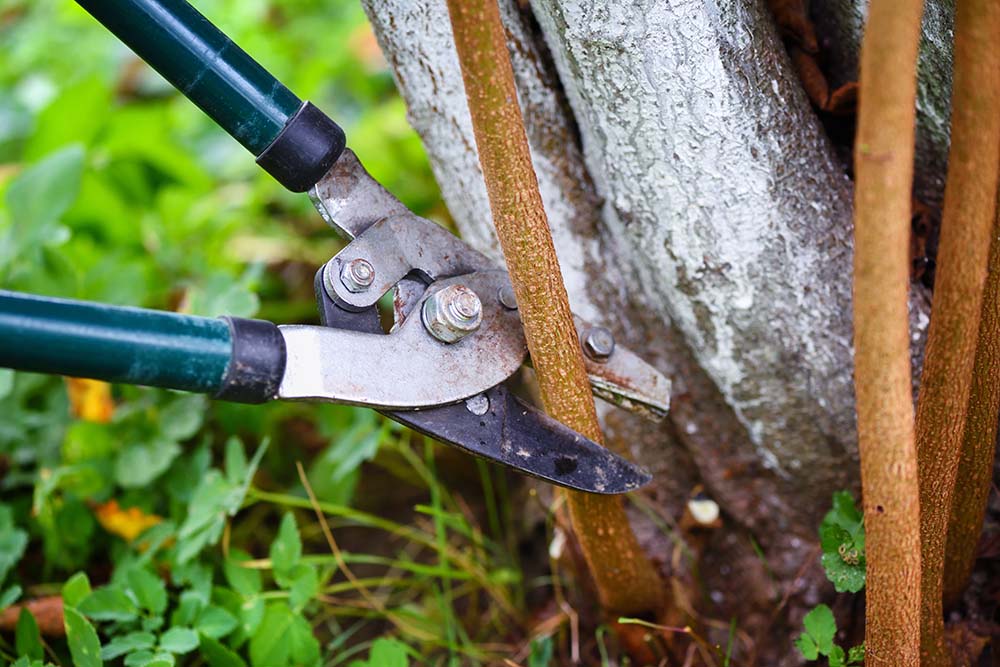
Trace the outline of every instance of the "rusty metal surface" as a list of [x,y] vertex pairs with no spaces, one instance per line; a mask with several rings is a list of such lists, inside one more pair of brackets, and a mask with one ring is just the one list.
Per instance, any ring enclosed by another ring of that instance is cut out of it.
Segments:
[[[671,382],[654,367],[626,348],[616,342],[613,352],[604,360],[597,360],[585,355],[584,360],[593,394],[612,404],[655,421],[661,420],[670,412]],[[577,317],[573,318],[579,337],[582,341],[592,325]]]

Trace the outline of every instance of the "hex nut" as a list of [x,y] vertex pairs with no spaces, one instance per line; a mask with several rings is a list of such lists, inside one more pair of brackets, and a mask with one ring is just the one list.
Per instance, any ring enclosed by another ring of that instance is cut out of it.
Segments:
[[349,292],[356,293],[364,292],[371,287],[375,279],[375,270],[371,263],[362,258],[356,258],[344,264],[341,269],[340,278],[342,284]]
[[615,340],[611,331],[604,327],[593,327],[587,331],[584,338],[583,345],[584,350],[588,357],[596,361],[602,361],[606,360],[613,354],[615,347]]
[[455,343],[479,328],[482,322],[482,303],[474,291],[464,285],[456,284],[448,286],[433,294],[425,300],[421,313],[425,328],[437,339],[446,343]]

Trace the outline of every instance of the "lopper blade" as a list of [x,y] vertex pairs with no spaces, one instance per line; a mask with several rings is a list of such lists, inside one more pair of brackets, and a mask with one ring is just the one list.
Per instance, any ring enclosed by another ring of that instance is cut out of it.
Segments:
[[650,481],[652,477],[641,468],[547,416],[514,396],[501,384],[462,403],[413,411],[385,411],[387,416],[413,429],[474,454],[554,484],[581,491],[600,494],[618,494],[636,490]]

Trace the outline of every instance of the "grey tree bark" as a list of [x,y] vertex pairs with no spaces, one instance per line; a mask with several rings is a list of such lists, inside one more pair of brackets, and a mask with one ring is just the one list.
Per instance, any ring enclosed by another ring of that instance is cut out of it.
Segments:
[[[943,198],[948,149],[950,142],[950,106],[953,58],[954,0],[929,0],[925,3],[918,68],[917,127],[915,154],[915,195],[927,203],[940,204]],[[868,0],[813,0],[809,10],[819,32],[826,36],[827,67],[833,87],[857,80],[860,48]]]
[[[540,187],[575,313],[611,327],[625,344],[655,361],[674,380],[675,394],[668,424],[658,429],[609,409],[604,416],[610,442],[618,442],[655,472],[654,488],[646,495],[657,513],[677,518],[691,489],[701,482],[722,507],[727,521],[706,555],[702,574],[721,619],[737,613],[748,632],[779,638],[765,664],[798,664],[787,640],[803,613],[828,590],[815,563],[816,527],[833,490],[857,486],[857,456],[851,376],[851,184],[800,87],[762,0],[709,0],[697,3],[638,0],[532,0],[530,11],[513,0],[501,0],[518,90]],[[465,240],[499,258],[444,0],[362,0],[409,109],[409,119],[423,140],[445,200]],[[645,545],[672,572],[670,541],[637,511],[635,524]],[[927,295],[915,288],[912,304],[915,356],[921,348],[929,311]],[[784,598],[778,619],[766,615]],[[754,543],[764,548],[766,563],[755,554]]]

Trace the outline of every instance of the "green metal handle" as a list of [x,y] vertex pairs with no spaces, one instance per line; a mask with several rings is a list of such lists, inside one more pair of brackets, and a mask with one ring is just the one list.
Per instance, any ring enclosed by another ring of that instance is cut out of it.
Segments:
[[77,0],[78,3],[205,112],[218,124],[258,158],[258,163],[290,190],[303,191],[314,185],[336,160],[344,148],[344,131],[311,104],[303,102],[185,0]]
[[245,402],[261,402],[274,397],[284,369],[285,349],[278,329],[272,323],[255,320],[203,318],[161,311],[107,305],[0,291],[0,366],[18,370],[92,378],[113,382],[154,386],[215,395],[220,398]]

